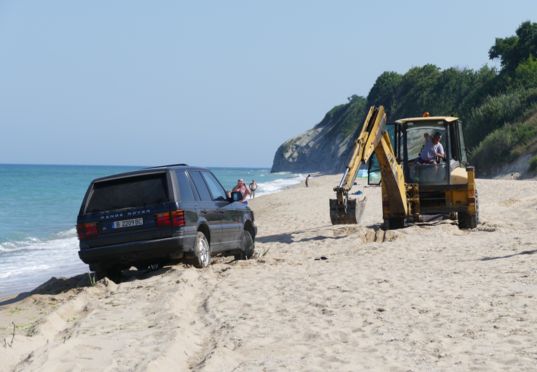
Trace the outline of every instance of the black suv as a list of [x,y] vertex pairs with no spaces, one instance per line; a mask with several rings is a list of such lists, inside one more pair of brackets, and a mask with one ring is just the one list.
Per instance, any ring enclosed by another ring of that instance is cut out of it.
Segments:
[[254,214],[248,206],[240,202],[243,196],[239,193],[228,194],[214,175],[207,169],[179,164],[151,168],[99,178],[92,181],[84,198],[77,220],[77,231],[80,242],[79,257],[99,276],[117,277],[122,269],[134,266],[140,269],[155,264],[161,264],[189,257],[197,267],[209,266],[212,254],[221,253],[234,256],[238,259],[249,259],[253,253],[257,229],[254,223]]

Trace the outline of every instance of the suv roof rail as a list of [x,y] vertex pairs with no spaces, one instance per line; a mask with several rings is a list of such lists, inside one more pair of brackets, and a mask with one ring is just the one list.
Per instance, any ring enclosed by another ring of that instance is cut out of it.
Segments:
[[163,168],[169,167],[182,166],[188,166],[188,164],[184,163],[179,163],[177,164],[171,164],[156,166],[146,168],[146,169]]

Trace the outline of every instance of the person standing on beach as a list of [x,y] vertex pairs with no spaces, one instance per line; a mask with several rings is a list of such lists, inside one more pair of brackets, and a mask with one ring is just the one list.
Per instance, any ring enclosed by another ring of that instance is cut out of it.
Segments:
[[312,175],[308,174],[305,180],[305,186],[308,187],[309,187],[309,180],[311,176]]
[[242,198],[241,202],[246,202],[247,196],[251,194],[251,192],[247,185],[245,184],[243,179],[238,179],[237,184],[233,189],[232,191],[234,192],[238,191],[241,192],[242,196]]
[[249,188],[251,192],[250,197],[251,198],[255,198],[255,192],[257,188],[257,184],[255,180],[253,179],[251,183],[249,184]]

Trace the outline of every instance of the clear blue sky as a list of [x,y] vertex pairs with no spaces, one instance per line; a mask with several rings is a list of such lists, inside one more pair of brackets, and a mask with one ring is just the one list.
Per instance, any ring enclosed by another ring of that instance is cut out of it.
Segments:
[[379,74],[388,70],[403,73],[414,66],[432,63],[444,68],[452,66],[478,68],[488,63],[488,51],[496,37],[511,36],[522,21],[536,21],[537,7],[535,0],[505,1],[293,1],[144,1],[0,0],[0,163],[97,164],[152,165],[179,162],[208,166],[270,166],[277,147],[286,140],[315,126],[328,110],[353,94],[366,95]]

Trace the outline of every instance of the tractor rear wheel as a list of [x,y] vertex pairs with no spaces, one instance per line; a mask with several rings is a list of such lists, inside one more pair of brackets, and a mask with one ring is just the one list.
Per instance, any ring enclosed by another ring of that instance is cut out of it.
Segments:
[[384,220],[386,228],[389,229],[397,229],[402,228],[404,227],[405,219],[404,217],[393,217]]

